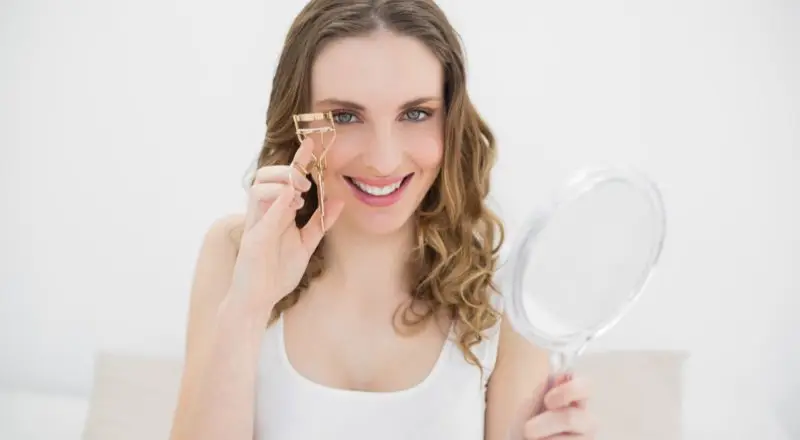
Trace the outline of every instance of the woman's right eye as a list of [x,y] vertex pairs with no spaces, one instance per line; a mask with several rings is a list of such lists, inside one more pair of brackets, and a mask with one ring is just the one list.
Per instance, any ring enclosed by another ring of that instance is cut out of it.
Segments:
[[334,123],[339,124],[348,124],[352,123],[357,122],[357,117],[353,113],[342,111],[337,112],[333,112],[333,117]]

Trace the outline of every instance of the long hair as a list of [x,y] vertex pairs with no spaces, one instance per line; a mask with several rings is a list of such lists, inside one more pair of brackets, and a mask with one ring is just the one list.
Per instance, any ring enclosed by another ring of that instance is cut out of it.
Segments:
[[[470,348],[484,340],[484,331],[498,323],[499,313],[492,307],[491,296],[496,289],[492,282],[497,262],[497,253],[504,239],[503,224],[486,204],[490,183],[490,173],[496,158],[495,136],[470,102],[466,89],[465,57],[459,36],[433,0],[312,0],[300,12],[289,29],[273,80],[266,120],[266,137],[257,161],[258,168],[271,165],[288,165],[299,147],[291,115],[309,111],[312,66],[318,53],[329,42],[346,37],[363,36],[380,29],[419,39],[434,53],[444,68],[444,95],[445,107],[444,152],[441,170],[414,215],[417,240],[410,262],[413,286],[411,301],[400,310],[404,324],[413,326],[444,312],[456,323],[457,343],[470,363],[480,365]],[[271,322],[296,303],[311,281],[323,273],[325,266],[322,250],[326,243],[323,239],[310,261],[298,287],[275,306]],[[297,213],[296,224],[301,227],[306,224],[317,207],[316,185],[312,182],[312,188],[304,194],[305,204]]]

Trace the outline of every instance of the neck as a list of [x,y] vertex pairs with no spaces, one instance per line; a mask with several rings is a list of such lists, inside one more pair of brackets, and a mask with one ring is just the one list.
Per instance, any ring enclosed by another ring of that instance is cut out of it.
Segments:
[[334,228],[326,235],[324,254],[326,265],[325,283],[348,295],[365,295],[370,297],[402,294],[406,295],[410,288],[408,267],[409,255],[414,244],[413,223],[409,222],[399,230],[390,234],[380,235],[369,235],[359,231],[353,231],[346,228]]

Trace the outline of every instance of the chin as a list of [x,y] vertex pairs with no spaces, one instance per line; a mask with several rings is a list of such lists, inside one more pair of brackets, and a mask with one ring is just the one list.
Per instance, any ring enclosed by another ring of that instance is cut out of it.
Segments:
[[340,219],[346,223],[348,228],[359,234],[370,236],[382,236],[391,235],[403,230],[410,222],[413,210],[409,212],[390,214],[383,216],[377,217],[373,215],[361,215],[358,213],[343,213],[344,218]]
[[342,190],[347,191],[346,203],[340,219],[336,223],[342,223],[345,228],[367,235],[388,235],[399,232],[408,226],[417,208],[428,188],[417,173],[410,173],[399,178],[395,184],[396,188],[388,186],[381,188],[374,186],[370,187],[349,177],[344,178]]

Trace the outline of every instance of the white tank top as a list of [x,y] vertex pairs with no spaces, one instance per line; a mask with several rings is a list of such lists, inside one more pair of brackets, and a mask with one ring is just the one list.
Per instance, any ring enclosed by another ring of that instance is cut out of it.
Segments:
[[451,335],[445,343],[437,361],[427,377],[415,387],[395,392],[366,392],[332,388],[314,382],[298,373],[289,362],[284,345],[283,321],[282,317],[266,330],[262,343],[257,380],[255,412],[255,440],[309,440],[313,439],[386,440],[402,439],[429,440],[455,439],[464,440],[483,440],[487,380],[494,368],[497,352],[499,333],[499,323],[486,333],[487,338],[472,349],[484,368],[483,377],[479,368],[467,362]]

